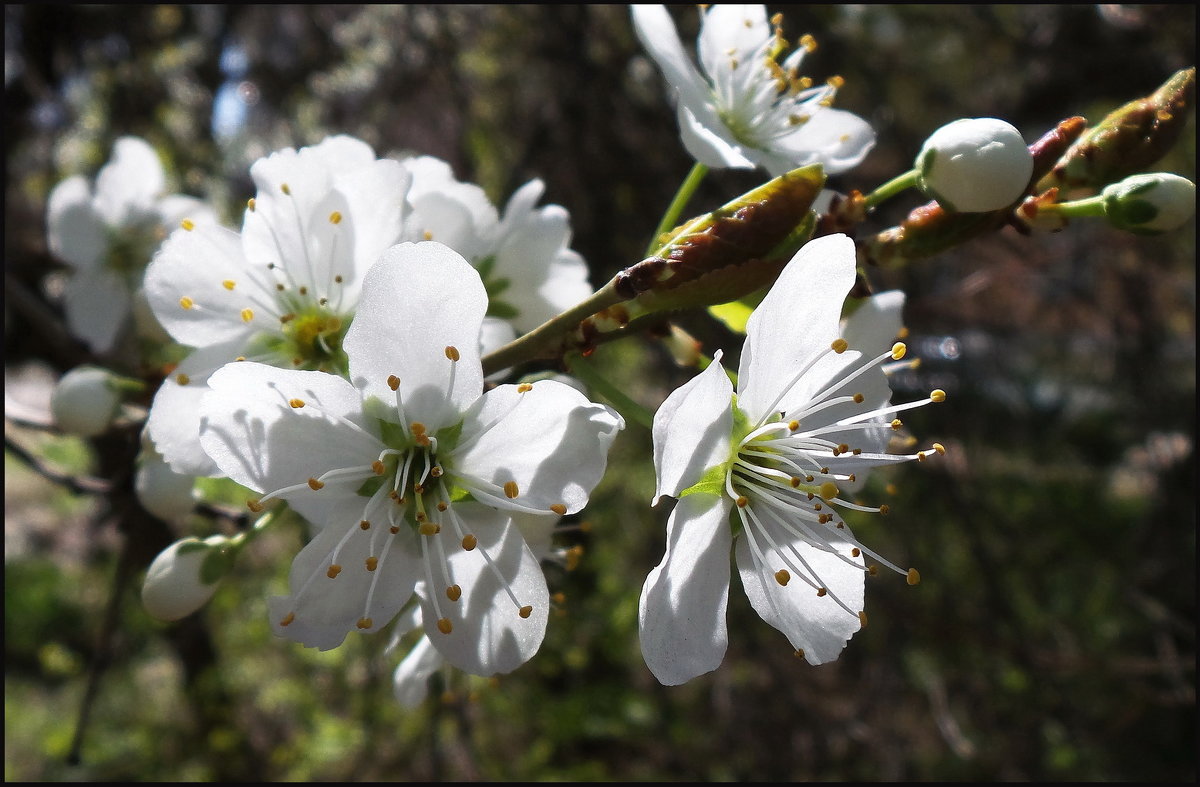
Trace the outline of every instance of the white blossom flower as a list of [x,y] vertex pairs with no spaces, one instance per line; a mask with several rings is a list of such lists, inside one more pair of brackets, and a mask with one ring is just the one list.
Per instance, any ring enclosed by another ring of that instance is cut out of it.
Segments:
[[703,77],[686,54],[671,17],[663,5],[631,5],[634,30],[676,93],[678,121],[684,145],[697,162],[710,167],[753,168],[760,165],[774,177],[806,164],[819,163],[832,175],[857,166],[874,145],[875,134],[863,119],[847,111],[830,108],[841,78],[833,77],[825,85],[813,87],[809,78],[798,75],[804,56],[817,47],[811,36],[802,36],[798,47],[781,62],[777,59],[787,47],[776,16],[769,25],[764,5],[713,5],[703,14],[697,48]]
[[513,522],[512,514],[561,515],[580,510],[605,469],[608,447],[624,423],[612,409],[591,403],[571,387],[551,381],[497,387],[485,393],[477,342],[488,299],[479,276],[461,256],[438,242],[403,243],[389,249],[364,278],[357,314],[344,340],[351,380],[322,372],[281,369],[251,362],[230,363],[213,375],[202,405],[201,440],[206,451],[229,477],[263,494],[250,508],[281,498],[319,527],[292,564],[289,593],[269,602],[274,629],[280,635],[323,650],[338,646],[349,631],[376,631],[392,619],[422,581],[432,590],[421,601],[425,625],[435,647],[450,664],[477,675],[511,671],[539,648],[547,616],[548,591],[537,560]]
[[116,140],[110,161],[97,173],[94,190],[84,175],[71,176],[55,186],[48,199],[47,223],[49,251],[74,268],[63,295],[67,328],[95,352],[104,354],[114,347],[129,318],[132,300],[142,285],[143,273],[157,248],[185,215],[198,225],[216,223],[216,218],[209,206],[194,198],[175,194],[165,195],[166,177],[159,156],[145,140],[127,135]]
[[854,242],[839,234],[808,242],[791,261],[750,318],[740,362],[737,395],[718,360],[671,394],[656,413],[653,431],[657,487],[654,503],[666,495],[680,498],[668,520],[666,553],[643,587],[639,612],[641,648],[648,667],[664,685],[677,685],[720,665],[727,645],[725,615],[730,577],[729,556],[732,547],[745,592],[759,616],[786,635],[798,654],[814,665],[833,660],[866,618],[863,611],[865,554],[917,582],[916,570],[904,571],[861,544],[845,524],[839,509],[881,511],[851,502],[842,497],[870,467],[924,458],[924,453],[901,455],[886,453],[891,433],[900,426],[893,413],[944,398],[939,390],[923,401],[894,406],[883,366],[903,357],[903,344],[891,344],[899,328],[900,293],[885,293],[868,300],[838,332],[842,303],[855,278]]
[[485,353],[502,345],[592,295],[587,267],[581,256],[570,248],[571,231],[568,211],[557,204],[535,207],[545,189],[541,179],[530,180],[511,196],[501,217],[480,186],[456,180],[448,163],[431,156],[418,156],[403,160],[414,178],[408,195],[412,211],[406,223],[405,241],[433,240],[445,244],[463,256],[479,271],[490,299],[481,339]]
[[156,516],[168,522],[181,520],[193,511],[195,505],[194,488],[196,480],[194,476],[176,473],[161,457],[147,438],[143,435],[143,446],[137,462],[134,483],[135,492],[142,507]]
[[1033,169],[1033,157],[1018,130],[1007,122],[993,118],[963,118],[938,128],[924,143],[915,161],[919,174],[918,186],[929,196],[937,200],[948,210],[964,212],[981,212],[1001,209],[1010,205],[1022,195],[1029,184]]
[[203,227],[185,219],[154,259],[146,274],[146,295],[158,319],[175,340],[194,349],[157,391],[148,419],[148,430],[158,450],[176,472],[212,476],[217,470],[199,444],[199,404],[209,375],[226,363],[239,358],[298,369],[346,370],[341,344],[357,302],[363,275],[385,249],[400,239],[409,175],[397,161],[377,159],[368,144],[348,136],[333,136],[312,147],[280,150],[254,163],[250,171],[258,191],[249,202],[241,233],[217,226]]

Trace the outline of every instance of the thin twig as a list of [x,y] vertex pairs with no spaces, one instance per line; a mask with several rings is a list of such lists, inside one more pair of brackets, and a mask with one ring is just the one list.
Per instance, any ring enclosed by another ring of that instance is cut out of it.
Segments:
[[37,473],[51,482],[61,485],[76,494],[107,494],[113,489],[112,484],[102,479],[88,476],[75,476],[52,468],[29,451],[13,441],[6,433],[4,440],[5,450],[21,460]]

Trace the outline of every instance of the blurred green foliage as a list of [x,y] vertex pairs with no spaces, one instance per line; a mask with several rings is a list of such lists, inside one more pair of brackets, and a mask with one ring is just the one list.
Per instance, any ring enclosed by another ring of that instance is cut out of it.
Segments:
[[[875,289],[904,288],[911,347],[925,365],[895,380],[901,400],[941,386],[949,401],[911,413],[905,423],[924,443],[937,438],[951,450],[944,459],[876,476],[862,497],[891,505],[891,517],[851,520],[863,542],[925,577],[916,589],[881,574],[868,591],[869,622],[836,663],[816,668],[795,660],[784,638],[757,618],[734,579],[729,606],[730,647],[722,669],[676,688],[660,687],[642,664],[637,643],[637,593],[663,549],[665,512],[647,507],[653,488],[649,432],[632,423],[613,448],[608,475],[560,543],[584,547],[578,569],[547,568],[551,589],[565,594],[537,658],[495,682],[452,675],[418,711],[394,703],[386,637],[357,637],[323,655],[271,636],[264,599],[282,588],[302,530],[284,526],[254,544],[205,610],[170,627],[149,620],[136,598],[142,569],[164,542],[125,549],[111,512],[38,476],[5,452],[5,776],[7,780],[1055,780],[1194,781],[1196,777],[1195,364],[1195,227],[1149,239],[1081,221],[1054,235],[996,234],[908,268],[868,271]],[[409,151],[441,156],[500,203],[529,177],[545,179],[547,200],[566,206],[597,286],[636,259],[689,166],[658,72],[639,50],[623,6],[119,6],[5,5],[5,373],[33,360],[63,371],[84,356],[11,306],[7,289],[18,284],[58,308],[45,281],[62,268],[45,249],[45,196],[70,173],[94,174],[120,134],[142,134],[164,154],[183,191],[213,200],[233,222],[251,191],[248,164],[271,150],[345,131],[369,141],[380,154]],[[787,35],[814,34],[821,45],[804,69],[815,77],[845,76],[837,104],[870,119],[881,141],[863,165],[830,185],[866,191],[906,168],[928,132],[953,118],[988,115],[1012,121],[1031,141],[1071,114],[1094,120],[1195,62],[1195,5],[821,5],[785,7]],[[651,409],[688,376],[657,343],[638,339],[599,348],[594,360],[622,390]],[[101,443],[94,458],[42,435],[12,432],[58,469],[102,473],[119,459]],[[761,173],[725,172],[709,176],[693,206],[704,211],[763,181]],[[700,315],[680,319],[711,350],[737,351],[737,340]],[[229,133],[213,132],[213,104],[226,82],[245,120]],[[1161,168],[1195,179],[1195,120]],[[888,205],[871,221],[884,229],[916,203]],[[695,38],[695,10],[675,8],[687,44]],[[75,740],[89,685],[96,693],[82,738]],[[203,536],[221,525],[197,515],[188,524]]]

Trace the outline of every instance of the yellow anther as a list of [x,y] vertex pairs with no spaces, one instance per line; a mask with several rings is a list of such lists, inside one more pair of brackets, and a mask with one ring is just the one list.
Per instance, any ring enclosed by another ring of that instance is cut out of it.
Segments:
[[308,291],[308,290],[307,286],[300,286],[298,289],[299,294],[303,296],[303,295],[307,295]]
[[174,378],[179,385],[184,386],[188,385],[190,382],[190,377],[186,374],[180,373]]
[[195,304],[192,298],[186,296],[182,296],[179,301],[180,306],[185,310],[191,310]]
[[462,548],[467,551],[475,549],[478,543],[477,538],[473,535],[469,534],[464,536],[461,543]]
[[254,315],[253,311],[249,308],[244,308],[240,313],[241,318],[244,322],[248,323],[253,319]]
[[879,569],[877,564],[872,564],[867,567],[867,571],[869,575],[873,576],[877,576]]
[[438,503],[436,507],[439,512],[445,512],[449,507],[448,503],[443,501]]
[[798,430],[800,427],[800,422],[797,420],[792,420],[788,422],[788,426],[789,430],[793,432]]
[[944,390],[940,389],[936,389],[930,393],[930,399],[935,403],[939,403],[944,402],[946,398],[946,394]]
[[736,505],[740,508],[744,508],[748,505],[749,501],[747,497],[743,495],[738,497],[735,501]]
[[865,398],[862,393],[855,393],[852,398],[853,398],[854,402],[860,404],[864,402]]
[[896,342],[892,348],[891,355],[894,360],[901,360],[906,355],[907,347],[903,342]]
[[235,359],[236,362],[241,362],[246,360],[245,356],[237,356]]
[[844,78],[839,75],[833,75],[827,79],[827,84],[831,87],[838,89],[844,86],[845,82]]
[[298,398],[291,398],[288,403],[293,409],[297,409],[305,407],[305,402]]
[[297,315],[293,313],[286,313],[281,315],[279,319],[280,323],[285,325],[295,319]]
[[364,519],[360,521],[359,525],[361,530],[366,531],[370,529],[371,525],[369,520]]
[[802,649],[797,649],[794,654],[796,658],[801,659],[805,659],[805,651]]
[[452,622],[447,618],[442,618],[437,621],[437,627],[440,632],[447,635],[451,633],[452,629]]
[[342,215],[339,211],[334,211],[330,214],[329,219],[330,223],[336,225],[340,223],[342,219]]
[[183,219],[180,226],[186,231],[190,231],[194,230],[195,226],[194,222],[189,219]]
[[556,514],[560,516],[565,515],[567,511],[566,505],[559,503],[550,506],[550,510]]
[[786,586],[790,580],[790,573],[785,569],[780,569],[773,575],[780,586]]
[[797,477],[793,477],[789,479],[789,483],[792,488],[798,488],[801,483],[801,479]]
[[851,549],[851,556],[855,558],[859,557],[862,554],[859,548],[856,547]]
[[454,602],[458,600],[461,596],[462,591],[459,585],[456,584],[446,587],[446,594],[450,601]]
[[421,535],[430,536],[437,534],[440,529],[437,525],[431,522],[425,522],[420,525],[418,530]]
[[848,343],[844,338],[839,338],[832,341],[831,348],[835,353],[840,354],[846,351],[849,347]]
[[936,442],[932,446],[936,452],[940,455],[945,455],[946,450],[943,444]]
[[231,291],[235,289],[236,281],[227,279],[222,282],[223,287],[228,290]]
[[335,275],[334,280],[335,283],[339,284],[343,283],[344,280],[342,274],[337,274],[339,275]]
[[448,359],[454,362],[460,361],[460,354],[457,348],[453,346],[447,346],[445,349],[445,354]]
[[890,507],[886,504],[882,504],[879,508],[879,513],[882,515],[886,515],[890,513]]
[[890,425],[893,430],[899,430],[903,425],[902,421],[898,418],[892,420]]
[[851,450],[848,445],[843,443],[838,445],[837,449],[838,453],[847,453]]
[[505,483],[503,487],[506,497],[510,499],[515,499],[519,494],[519,489],[517,483],[511,480]]
[[885,487],[885,492],[889,495],[895,496],[898,492],[898,487],[892,483],[888,483]]
[[396,391],[400,384],[400,379],[395,375],[390,375],[387,379],[387,384],[391,390]]
[[559,605],[564,604],[566,600],[566,594],[560,591],[552,594],[550,598],[553,603]]
[[809,34],[803,34],[799,40],[799,46],[803,47],[807,52],[811,53],[817,49],[817,42],[815,38]]
[[533,388],[532,384],[527,383],[523,383],[517,386],[518,393],[525,393],[529,391]]
[[373,471],[376,475],[383,475],[386,470],[385,466],[383,462],[379,460],[373,461],[371,466]]
[[264,506],[259,501],[253,500],[247,500],[247,506],[249,510],[255,513],[259,513],[264,510]]
[[335,578],[341,572],[342,568],[339,564],[331,564],[327,570],[327,576],[331,579]]
[[295,614],[293,612],[289,612],[285,617],[280,620],[279,625],[285,627],[289,625],[293,622],[295,618]]
[[865,628],[867,625],[867,616],[865,611],[859,611],[858,615],[860,622],[860,626]]
[[582,545],[576,545],[566,551],[566,568],[569,572],[575,570],[578,566],[584,551]]
[[438,465],[434,465],[430,470],[430,475],[435,478],[440,477],[445,473],[442,467]]
[[287,195],[291,195],[290,188],[287,183],[283,183],[280,188],[283,194]]
[[366,558],[365,563],[366,568],[369,572],[373,572],[377,569],[378,565],[378,558],[374,556]]
[[839,493],[838,487],[833,482],[825,482],[820,486],[819,491],[821,497],[827,501],[835,498]]
[[533,610],[532,606],[526,605],[521,607],[518,611],[519,616],[524,619],[529,618]]
[[356,625],[360,630],[364,630],[369,629],[373,626],[373,622],[371,618],[367,617],[363,617],[358,620]]
[[325,483],[321,481],[314,477],[310,477],[307,482],[309,487],[314,491],[319,490],[324,487]]
[[256,208],[256,200],[253,198],[249,198],[247,201],[247,209],[252,212],[254,212]]
[[907,585],[914,586],[919,584],[921,580],[919,572],[914,568],[910,568],[907,572],[906,577]]
[[818,587],[816,593],[817,597],[823,597],[828,594],[827,588],[823,587]]
[[917,454],[917,461],[921,462],[925,461],[926,457],[926,453],[923,451],[918,451]]
[[433,234],[430,230],[426,230],[422,232],[422,236],[425,241],[429,241],[433,240]]
[[422,422],[412,422],[410,425],[410,430],[414,437],[424,435],[428,429]]
[[778,12],[772,16],[770,21],[773,26],[778,27],[782,25],[784,18],[782,13]]

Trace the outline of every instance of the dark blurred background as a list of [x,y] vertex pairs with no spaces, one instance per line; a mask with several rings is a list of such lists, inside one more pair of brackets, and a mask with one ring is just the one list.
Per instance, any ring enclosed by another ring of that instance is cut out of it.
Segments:
[[[947,457],[874,477],[862,497],[891,505],[892,515],[851,520],[862,541],[925,577],[917,588],[882,573],[867,590],[870,621],[836,663],[815,668],[795,660],[785,639],[753,614],[735,578],[729,602],[730,646],[722,669],[677,688],[660,687],[639,659],[636,626],[639,587],[662,553],[666,512],[647,508],[653,486],[649,431],[631,424],[613,449],[609,474],[561,545],[584,547],[577,569],[547,568],[552,590],[565,595],[537,658],[497,681],[451,679],[446,696],[405,712],[391,698],[391,670],[401,654],[384,654],[385,637],[351,637],[341,649],[318,655],[270,635],[264,598],[283,583],[300,531],[274,533],[248,553],[205,611],[173,627],[151,621],[128,590],[109,606],[120,538],[111,513],[93,498],[47,481],[5,450],[5,775],[8,780],[877,780],[1186,781],[1196,780],[1195,222],[1168,236],[1134,236],[1083,220],[1058,233],[1022,236],[1009,229],[904,267],[868,271],[873,287],[906,290],[909,343],[924,365],[894,381],[901,401],[944,387],[948,403],[911,412],[904,421],[923,442],[943,441]],[[88,356],[81,345],[46,331],[44,317],[60,313],[44,232],[46,194],[64,176],[95,173],[121,134],[143,135],[163,154],[179,190],[211,200],[234,227],[251,189],[248,165],[272,150],[349,132],[384,154],[418,152],[449,160],[459,178],[480,183],[499,206],[530,177],[546,181],[546,201],[565,205],[596,286],[638,258],[689,166],[657,68],[641,53],[624,6],[32,5],[5,5],[5,281],[5,340],[5,380],[50,380]],[[871,120],[880,142],[862,165],[830,185],[867,191],[907,168],[928,133],[956,117],[1001,116],[1032,141],[1072,114],[1094,121],[1195,63],[1195,5],[780,5],[789,39],[811,32],[820,44],[803,69],[818,81],[838,73],[847,80],[836,104]],[[651,409],[688,377],[654,341],[635,339],[600,348],[595,360],[628,393]],[[105,463],[93,445],[8,425],[5,431],[56,466],[84,475]],[[712,173],[689,210],[706,211],[763,181],[762,173]],[[1157,167],[1195,179],[1195,112],[1178,144]],[[684,319],[707,349],[736,353],[737,338],[693,316]],[[860,233],[886,228],[919,202],[904,196],[883,207]],[[671,7],[690,51],[698,24],[694,7]],[[114,621],[101,674],[92,667],[106,619]],[[213,533],[221,523],[195,516],[188,532]],[[78,736],[80,707],[91,708],[85,735]]]

